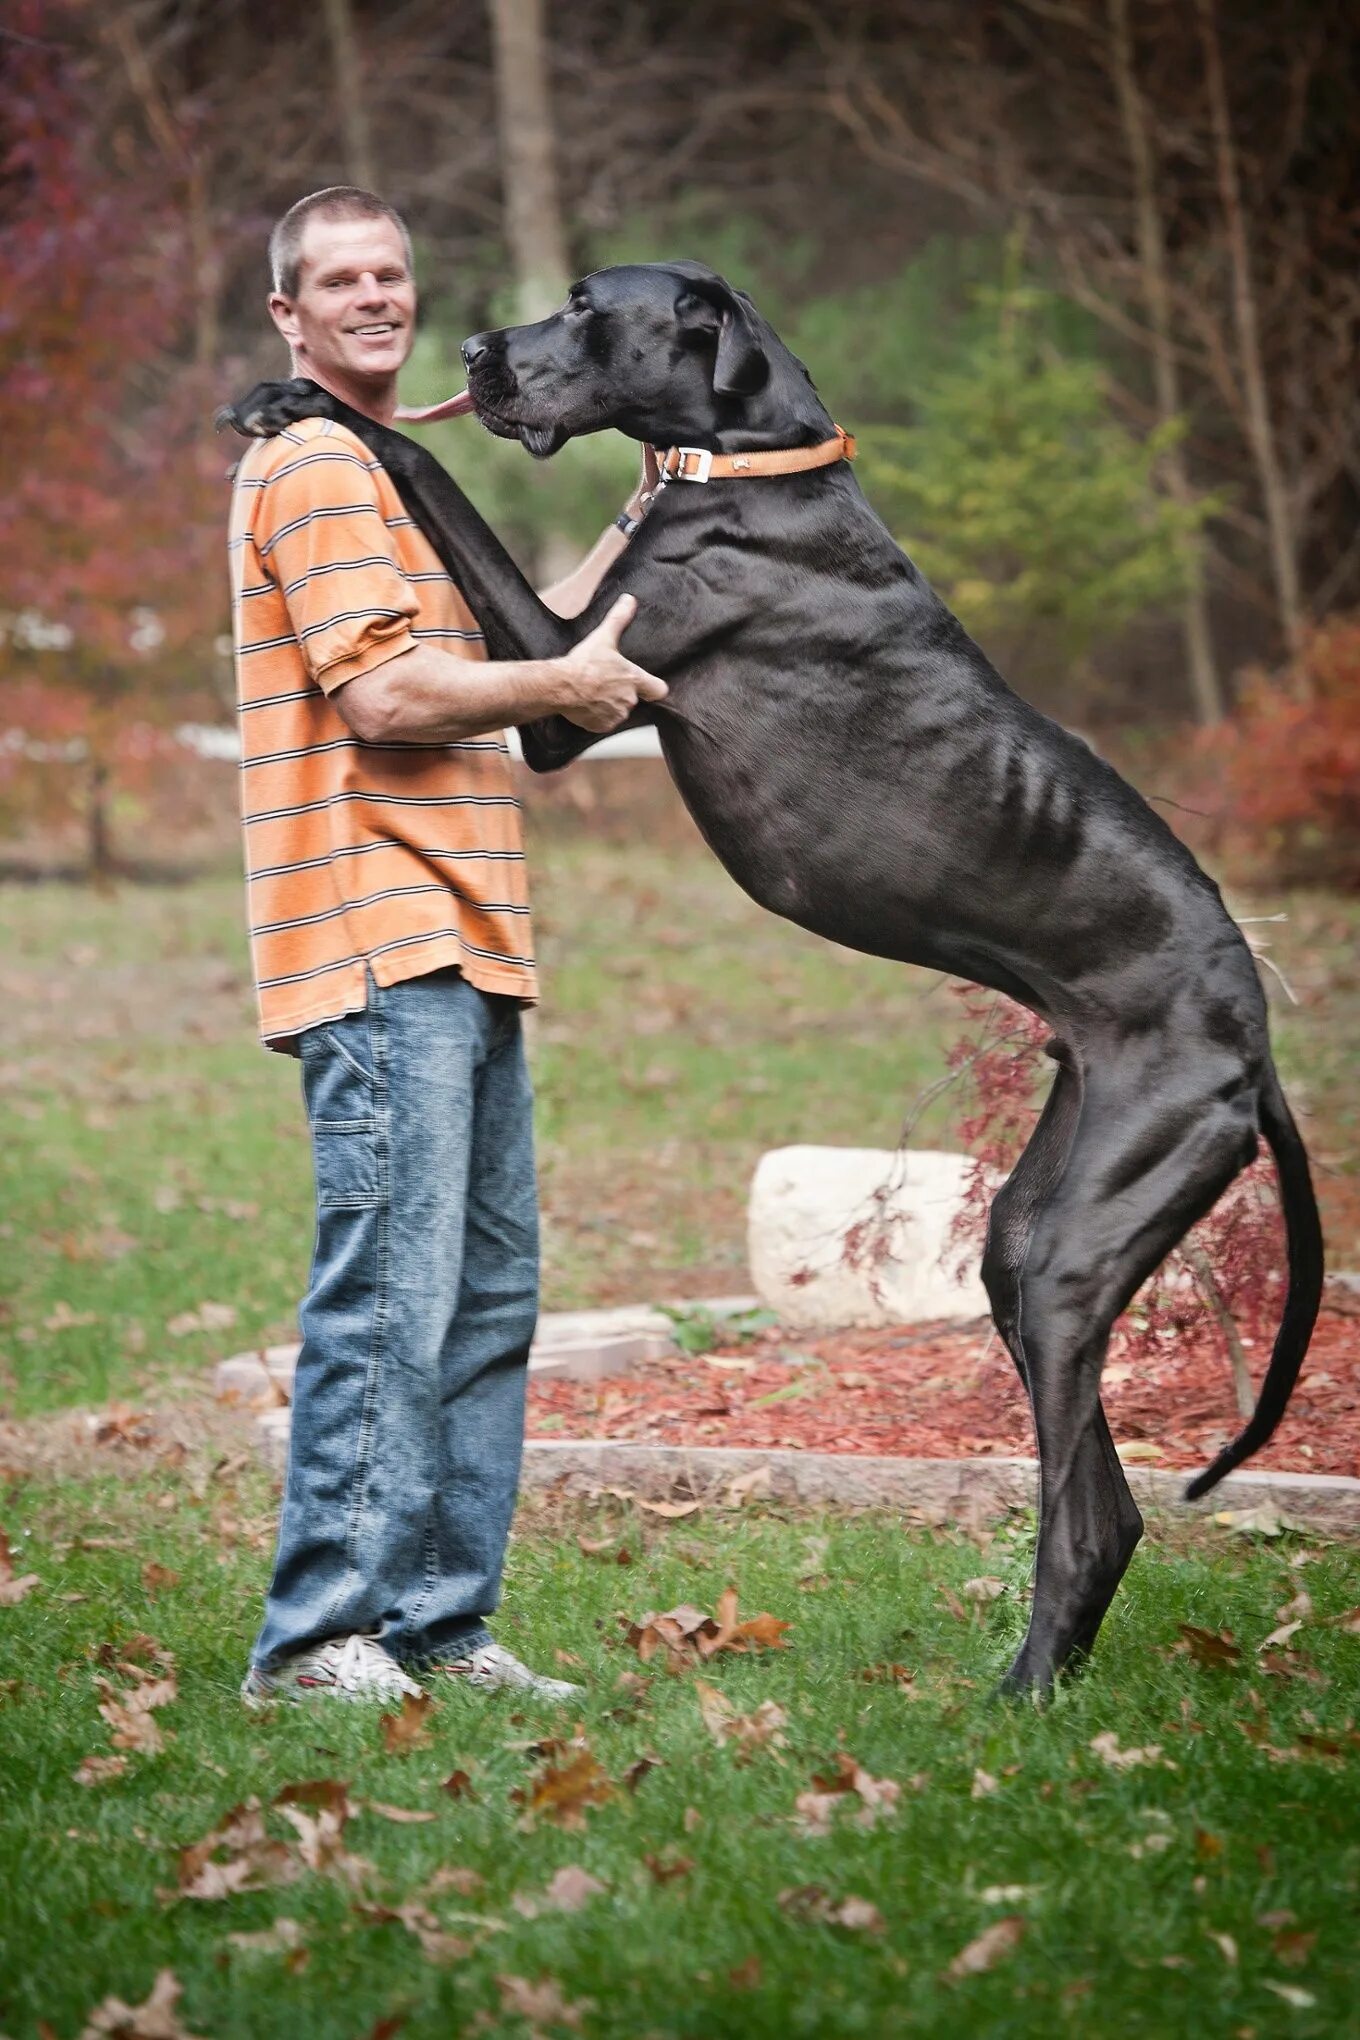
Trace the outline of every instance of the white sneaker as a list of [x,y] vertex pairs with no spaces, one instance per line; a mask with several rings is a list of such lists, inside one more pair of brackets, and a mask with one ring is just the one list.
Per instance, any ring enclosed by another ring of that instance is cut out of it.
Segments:
[[404,1697],[421,1698],[422,1690],[371,1636],[355,1633],[294,1654],[269,1671],[252,1666],[240,1690],[243,1701],[257,1707],[272,1699],[295,1701],[326,1694],[345,1701],[397,1702]]
[[469,1654],[454,1660],[431,1665],[429,1671],[442,1673],[477,1690],[516,1690],[530,1692],[542,1699],[565,1701],[581,1695],[585,1689],[579,1685],[535,1673],[502,1645],[492,1642],[478,1647]]

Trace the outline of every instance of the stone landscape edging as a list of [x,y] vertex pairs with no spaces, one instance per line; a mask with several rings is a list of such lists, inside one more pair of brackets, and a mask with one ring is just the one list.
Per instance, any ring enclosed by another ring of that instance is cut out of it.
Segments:
[[[997,1456],[950,1460],[731,1447],[691,1447],[594,1440],[531,1439],[525,1444],[522,1483],[528,1491],[582,1494],[615,1485],[648,1500],[673,1500],[679,1495],[718,1500],[738,1477],[769,1473],[756,1492],[771,1499],[813,1506],[917,1511],[941,1521],[1033,1507],[1037,1496],[1038,1462],[1032,1459]],[[1229,1476],[1200,1504],[1185,1504],[1180,1497],[1190,1473],[1130,1464],[1124,1470],[1139,1505],[1147,1514],[1211,1517],[1217,1510],[1271,1508],[1313,1530],[1360,1535],[1360,1478],[1249,1470]]]

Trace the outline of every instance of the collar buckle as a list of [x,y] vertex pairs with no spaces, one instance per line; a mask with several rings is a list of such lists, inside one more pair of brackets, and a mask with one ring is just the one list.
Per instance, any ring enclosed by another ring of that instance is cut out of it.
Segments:
[[[710,449],[680,446],[675,449],[677,462],[674,474],[670,479],[705,484],[710,480],[714,454]],[[697,464],[694,471],[690,471],[687,464],[691,459]]]

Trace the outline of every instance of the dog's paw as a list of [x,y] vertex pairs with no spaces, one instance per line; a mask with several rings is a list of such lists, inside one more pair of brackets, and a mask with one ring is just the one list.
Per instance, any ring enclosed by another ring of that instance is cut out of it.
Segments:
[[216,414],[215,425],[219,431],[229,427],[244,437],[267,438],[276,436],[291,424],[307,418],[330,418],[336,415],[335,400],[321,387],[307,378],[296,378],[288,380],[257,383],[245,396],[221,408]]

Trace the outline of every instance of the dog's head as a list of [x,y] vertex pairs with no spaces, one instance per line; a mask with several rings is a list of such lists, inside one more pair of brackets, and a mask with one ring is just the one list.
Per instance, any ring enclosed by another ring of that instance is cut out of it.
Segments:
[[531,454],[546,459],[569,438],[612,427],[640,440],[704,444],[746,423],[784,367],[799,367],[746,296],[701,263],[682,261],[601,269],[573,285],[562,308],[538,323],[474,335],[463,346],[471,396],[481,421],[497,436],[520,439]]

